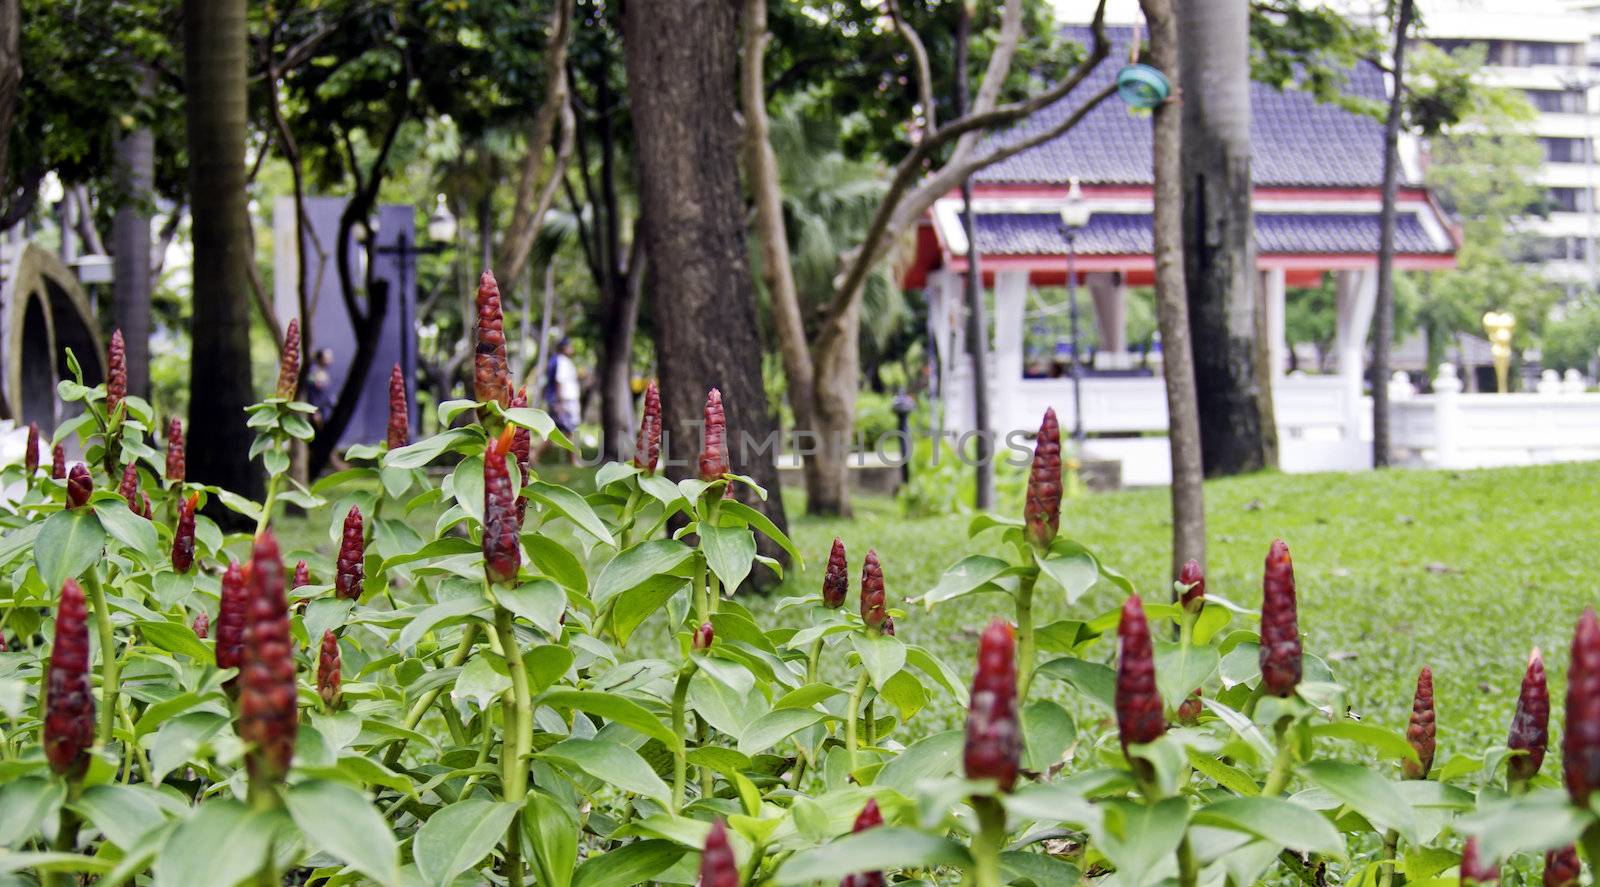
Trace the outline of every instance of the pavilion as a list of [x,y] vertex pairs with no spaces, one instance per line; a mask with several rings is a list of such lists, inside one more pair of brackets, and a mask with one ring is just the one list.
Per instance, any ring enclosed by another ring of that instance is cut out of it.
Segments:
[[[1092,216],[1073,236],[1076,282],[1092,295],[1094,324],[1100,347],[1082,382],[1088,454],[1122,460],[1128,483],[1167,482],[1166,439],[1151,435],[1167,428],[1164,387],[1159,373],[1134,375],[1126,337],[1127,287],[1153,284],[1151,120],[1112,98],[1098,106],[1064,136],[1009,158],[974,177],[974,213],[982,282],[994,293],[989,358],[993,431],[1034,430],[1046,405],[1055,407],[1066,432],[1074,409],[1071,378],[1025,371],[1029,319],[1055,310],[1031,307],[1034,287],[1064,286],[1068,268],[1067,241],[1059,213],[1076,178]],[[1365,347],[1375,299],[1383,150],[1382,123],[1298,91],[1251,83],[1251,149],[1259,292],[1269,334],[1282,467],[1286,470],[1354,469],[1370,465],[1370,446],[1361,440],[1371,420],[1362,390]],[[901,277],[903,286],[925,290],[947,429],[960,433],[973,429],[971,366],[967,353],[964,287],[970,260],[958,192],[940,199],[918,230],[916,253]],[[1397,209],[1396,270],[1453,268],[1458,236],[1421,180],[1414,150],[1402,145],[1402,182]],[[1326,273],[1334,273],[1337,297],[1337,376],[1288,375],[1283,319],[1287,289],[1318,285]],[[1109,28],[1114,51],[1073,94],[994,139],[1004,142],[1051,125],[1115,76],[1126,60],[1132,28]],[[1351,97],[1384,101],[1387,81],[1377,67],[1362,65],[1350,71],[1344,89]]]

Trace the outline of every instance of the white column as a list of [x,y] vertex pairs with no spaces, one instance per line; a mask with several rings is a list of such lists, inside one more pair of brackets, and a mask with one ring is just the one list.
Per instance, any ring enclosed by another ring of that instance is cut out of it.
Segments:
[[930,276],[929,287],[938,291],[937,303],[939,314],[933,321],[935,329],[940,332],[942,387],[945,428],[958,434],[972,428],[974,408],[972,398],[970,358],[965,349],[966,335],[964,305],[964,276],[948,271],[939,271]]
[[1456,467],[1459,457],[1459,395],[1463,384],[1457,375],[1455,366],[1449,362],[1442,362],[1433,383],[1435,413],[1434,426],[1434,447],[1437,466],[1443,468]]
[[1336,284],[1337,310],[1336,339],[1339,373],[1344,382],[1345,438],[1349,440],[1359,439],[1364,414],[1363,391],[1364,351],[1375,303],[1377,276],[1373,269],[1337,271]]
[[1115,272],[1094,272],[1085,275],[1085,281],[1093,300],[1100,345],[1096,355],[1096,366],[1102,368],[1119,369],[1128,367],[1130,360],[1127,352],[1126,331],[1126,292],[1121,275]]
[[1269,369],[1274,380],[1282,378],[1286,371],[1287,365],[1286,357],[1287,349],[1285,326],[1286,296],[1286,274],[1283,268],[1268,268],[1261,271],[1261,289],[1268,341]]
[[1010,429],[1017,386],[1023,380],[1024,362],[1024,339],[1028,276],[1027,271],[1004,271],[995,274],[993,331],[994,353],[994,372],[990,384],[993,397],[991,401],[991,420],[995,428],[1002,432]]

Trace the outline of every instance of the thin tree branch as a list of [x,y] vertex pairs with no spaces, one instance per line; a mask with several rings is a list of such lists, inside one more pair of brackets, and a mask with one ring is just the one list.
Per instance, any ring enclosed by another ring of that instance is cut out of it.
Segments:
[[[547,92],[536,113],[519,179],[513,216],[498,265],[506,280],[513,281],[520,277],[555,192],[556,180],[568,159],[559,148],[547,168],[544,157],[554,138],[557,124],[569,121],[572,116],[567,99],[566,60],[571,34],[574,0],[560,0],[553,11],[550,35],[547,44],[545,69]],[[562,146],[570,156],[573,126],[563,126]],[[542,179],[543,184],[535,195],[535,189]]]
[[[918,88],[919,102],[923,110],[924,129],[930,131],[937,128],[937,115],[934,101],[930,60],[924,42],[902,15],[898,0],[885,0],[891,20],[908,45],[913,61],[913,75]],[[957,76],[965,76],[965,71],[958,71]]]

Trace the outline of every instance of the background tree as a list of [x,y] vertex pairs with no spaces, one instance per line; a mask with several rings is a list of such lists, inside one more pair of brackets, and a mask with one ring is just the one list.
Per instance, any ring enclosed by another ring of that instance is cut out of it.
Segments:
[[1372,377],[1373,421],[1372,463],[1375,468],[1389,467],[1390,455],[1388,379],[1395,318],[1393,265],[1395,246],[1395,221],[1400,159],[1398,149],[1405,91],[1406,51],[1412,27],[1414,6],[1412,0],[1400,0],[1392,4],[1393,38],[1390,97],[1385,123],[1376,302],[1374,309]]

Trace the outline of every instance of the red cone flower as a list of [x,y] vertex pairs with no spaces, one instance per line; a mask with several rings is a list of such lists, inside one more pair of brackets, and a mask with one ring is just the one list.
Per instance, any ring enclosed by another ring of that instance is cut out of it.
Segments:
[[653,380],[647,383],[644,394],[643,409],[638,431],[636,446],[633,461],[635,465],[646,472],[653,473],[659,460],[662,429],[660,396],[657,383]]
[[364,577],[364,533],[363,518],[358,506],[352,505],[344,521],[341,543],[336,565],[335,589],[337,597],[356,601],[361,596]]
[[[504,406],[509,405],[511,396],[500,293],[493,273],[485,269],[480,277],[476,300],[477,314],[476,346],[474,368],[474,397],[481,402],[494,402]],[[480,421],[484,421],[490,414],[480,411]]]
[[118,492],[126,501],[130,509],[135,513],[139,513],[141,506],[139,495],[139,478],[136,464],[130,462],[125,468],[119,485]]
[[1476,837],[1469,837],[1463,850],[1460,866],[1460,884],[1465,885],[1486,885],[1498,883],[1499,877],[1499,867],[1491,861],[1481,858]]
[[126,397],[128,389],[125,347],[124,339],[120,329],[115,329],[112,333],[108,349],[106,393],[106,409],[108,419],[115,414],[118,407]]
[[1030,541],[1040,548],[1047,548],[1058,532],[1062,491],[1061,451],[1059,425],[1053,408],[1047,408],[1037,435],[1026,495],[1025,512],[1026,532]]
[[94,742],[95,728],[95,704],[89,679],[89,643],[84,593],[76,580],[68,578],[63,584],[57,610],[54,637],[48,669],[43,738],[46,756],[54,772],[73,780],[82,779],[89,762],[88,753]]
[[729,471],[726,437],[726,421],[720,391],[715,387],[708,391],[704,409],[703,444],[699,459],[699,477],[705,481],[717,480]]
[[60,444],[56,444],[52,449],[52,466],[51,475],[52,479],[60,480],[66,478],[66,459],[64,446]]
[[174,417],[169,420],[167,435],[166,465],[165,476],[168,481],[181,483],[185,478],[186,464],[182,423],[178,418]]
[[1431,669],[1424,665],[1418,674],[1412,712],[1406,732],[1407,740],[1417,756],[1418,762],[1407,760],[1402,761],[1402,768],[1405,778],[1415,780],[1425,779],[1431,769],[1436,749],[1436,715],[1434,705],[1434,693]]
[[332,632],[325,630],[321,642],[316,679],[318,694],[328,709],[337,709],[342,697],[341,685],[342,681],[340,651],[338,640]]
[[26,476],[31,479],[37,473],[40,463],[40,437],[37,423],[30,422],[28,428],[28,434],[25,447],[24,462]]
[[[219,668],[238,668],[242,666],[245,641],[249,592],[244,568],[238,564],[230,562],[223,574],[221,581],[219,609],[215,625],[216,643],[215,657]],[[229,681],[229,687],[236,686],[237,676]]]
[[704,621],[695,631],[692,638],[692,645],[694,650],[701,651],[709,649],[714,640],[714,629],[711,623]]
[[1181,596],[1181,603],[1184,609],[1191,613],[1199,613],[1204,608],[1205,582],[1203,570],[1196,559],[1190,559],[1180,568],[1179,583],[1187,587]]
[[486,573],[490,582],[508,582],[515,579],[521,563],[515,503],[518,494],[512,487],[507,460],[507,455],[512,439],[512,430],[508,427],[496,438],[490,440],[484,456],[484,521],[482,541]]
[[239,736],[253,746],[247,757],[247,766],[253,778],[277,782],[287,771],[292,760],[298,725],[295,664],[284,585],[284,573],[278,546],[270,531],[263,531],[254,542],[248,588],[246,635],[240,679],[239,714]]
[[701,858],[698,883],[697,887],[740,887],[740,877],[733,852],[729,843],[723,819],[719,818],[714,821],[706,839]]
[[1587,807],[1590,795],[1600,784],[1600,623],[1592,606],[1587,608],[1579,620],[1572,645],[1571,660],[1567,678],[1566,721],[1562,744],[1564,780],[1570,796],[1579,807]]
[[1508,772],[1513,780],[1529,780],[1540,771],[1547,749],[1550,700],[1542,657],[1537,647],[1533,649],[1525,672],[1507,743],[1508,748],[1527,752],[1508,759]]
[[[882,817],[875,799],[869,799],[854,822],[852,833],[858,833],[883,825]],[[885,879],[881,870],[850,874],[841,881],[840,887],[885,887]]]
[[965,774],[968,779],[995,779],[1002,791],[1009,792],[1016,784],[1022,749],[1022,736],[1017,707],[1017,678],[1014,635],[1011,624],[996,618],[980,636],[976,674],[973,680],[963,753]]
[[[519,470],[519,482],[525,486],[529,481],[531,462],[531,434],[528,429],[515,425],[509,453],[514,456]],[[516,512],[517,524],[519,531],[524,521],[527,500],[519,495],[516,499]],[[515,408],[529,406],[525,387],[518,390],[512,397],[511,406]]]
[[275,396],[287,400],[295,400],[298,390],[301,365],[301,337],[298,317],[290,320],[286,328],[275,392]]
[[861,576],[860,613],[863,620],[869,628],[881,631],[887,617],[885,584],[879,560],[875,550],[869,550],[864,562]]
[[198,494],[192,494],[181,503],[171,551],[171,561],[174,571],[180,573],[187,573],[192,565],[195,551],[195,512],[198,502]]
[[1163,734],[1166,728],[1161,699],[1156,683],[1152,640],[1141,600],[1137,594],[1129,595],[1122,608],[1118,630],[1118,652],[1114,701],[1121,743],[1124,753],[1130,745],[1152,742]]
[[195,617],[191,624],[191,628],[200,640],[204,640],[208,638],[210,626],[210,618],[206,612],[200,611]]
[[387,429],[387,446],[390,451],[406,446],[409,442],[410,431],[408,403],[405,381],[401,365],[397,362],[392,369],[389,386],[389,409]]
[[1302,649],[1297,626],[1297,602],[1292,562],[1286,544],[1280,539],[1273,542],[1266,560],[1264,573],[1259,658],[1262,686],[1267,693],[1282,697],[1291,696],[1302,675]]
[[303,559],[298,561],[294,569],[291,590],[296,589],[311,584],[309,574],[309,570],[306,562]]
[[140,491],[140,504],[139,515],[147,520],[153,519],[153,513],[152,504],[147,492]]
[[74,463],[69,470],[67,478],[67,503],[69,508],[78,508],[86,505],[92,492],[92,479],[86,466],[82,463]]
[[1202,693],[1201,688],[1197,688],[1178,707],[1177,716],[1180,722],[1186,726],[1191,726],[1195,724],[1203,710]]
[[822,586],[822,598],[825,606],[832,609],[838,609],[844,604],[848,591],[848,570],[845,547],[840,538],[835,537],[826,566]]
[[1581,865],[1574,845],[1568,845],[1564,847],[1550,850],[1545,854],[1545,865],[1542,882],[1545,887],[1578,887],[1581,870]]

